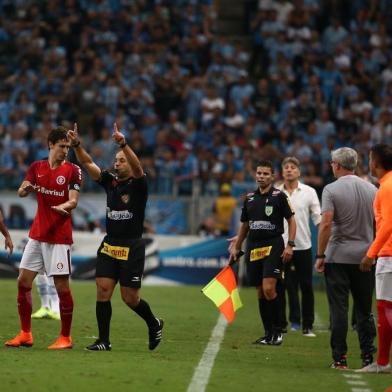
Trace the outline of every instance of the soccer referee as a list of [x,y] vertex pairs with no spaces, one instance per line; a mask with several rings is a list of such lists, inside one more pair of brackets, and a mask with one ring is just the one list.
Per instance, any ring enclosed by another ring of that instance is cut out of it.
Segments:
[[96,279],[97,291],[96,314],[99,332],[99,340],[85,348],[94,351],[107,351],[111,350],[109,335],[112,311],[111,299],[115,286],[119,280],[122,299],[132,310],[145,320],[149,330],[149,349],[154,350],[162,339],[163,320],[155,317],[146,301],[140,298],[141,282],[143,274],[145,259],[145,247],[142,239],[143,225],[148,194],[146,177],[138,158],[127,143],[123,134],[119,132],[115,123],[114,125],[113,141],[119,145],[120,151],[115,155],[114,168],[115,174],[100,169],[82,146],[78,136],[76,123],[74,129],[69,131],[69,137],[77,158],[81,164],[87,171],[91,178],[104,188],[107,194],[106,221],[107,234],[104,238],[98,250],[97,257]]
[[[293,211],[285,194],[272,186],[274,176],[272,162],[264,160],[257,164],[255,176],[258,186],[257,190],[248,194],[245,198],[241,216],[241,225],[237,236],[234,245],[230,247],[230,260],[236,260],[241,249],[242,244],[246,237],[248,238],[246,255],[247,265],[247,273],[250,285],[256,287],[259,306],[259,312],[266,334],[253,343],[258,344],[280,345],[283,341],[281,330],[280,303],[281,299],[277,289],[277,283],[282,278],[283,262],[287,262],[292,258],[296,228],[296,224]],[[284,231],[284,218],[288,224],[288,242],[285,248],[282,235]]]

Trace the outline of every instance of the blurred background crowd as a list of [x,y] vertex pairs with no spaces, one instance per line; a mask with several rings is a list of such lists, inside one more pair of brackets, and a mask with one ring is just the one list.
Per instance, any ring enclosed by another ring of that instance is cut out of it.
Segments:
[[[388,0],[281,0],[239,1],[244,10],[242,38],[219,33],[219,11],[237,2],[220,0],[55,0],[45,1],[23,0],[1,0],[0,9],[0,189],[13,189],[19,185],[30,162],[47,156],[46,134],[55,124],[77,122],[83,141],[100,167],[111,167],[115,148],[110,139],[114,120],[125,131],[132,147],[141,158],[150,182],[150,192],[160,195],[218,195],[222,184],[230,184],[235,196],[254,187],[252,164],[259,159],[272,159],[279,174],[281,159],[290,154],[301,160],[303,181],[315,187],[319,193],[331,179],[329,163],[331,149],[346,146],[354,147],[361,156],[360,175],[367,175],[368,147],[380,141],[392,143],[392,1]],[[84,190],[97,190],[96,185],[86,180]]]

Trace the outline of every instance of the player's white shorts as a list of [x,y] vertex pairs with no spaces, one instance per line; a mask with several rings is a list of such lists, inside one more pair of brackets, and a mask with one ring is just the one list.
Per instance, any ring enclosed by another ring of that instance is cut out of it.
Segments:
[[58,275],[71,275],[71,245],[65,244],[54,244],[42,242],[30,238],[25,247],[20,265],[20,268],[22,268],[40,273],[45,273],[49,276]]
[[392,301],[392,257],[381,257],[377,259],[376,272],[376,299],[381,300]]

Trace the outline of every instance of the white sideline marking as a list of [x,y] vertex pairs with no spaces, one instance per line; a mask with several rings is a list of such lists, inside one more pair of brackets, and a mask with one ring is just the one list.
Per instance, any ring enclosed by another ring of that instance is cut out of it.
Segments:
[[346,382],[350,385],[365,386],[367,383],[365,381],[361,380],[347,380]]
[[227,325],[227,323],[225,319],[221,314],[211,334],[209,341],[197,366],[195,369],[192,379],[188,387],[187,392],[204,392],[207,386],[217,353],[219,352],[220,346],[224,336]]
[[[356,380],[357,381],[350,380],[346,380],[347,384],[350,386],[354,384],[354,382],[357,386],[358,387],[353,387],[351,388],[351,392],[373,392],[372,389],[368,388],[368,385],[366,381],[362,381]],[[361,388],[360,386],[361,384]]]
[[371,389],[367,388],[352,388],[351,391],[354,392],[374,392]]

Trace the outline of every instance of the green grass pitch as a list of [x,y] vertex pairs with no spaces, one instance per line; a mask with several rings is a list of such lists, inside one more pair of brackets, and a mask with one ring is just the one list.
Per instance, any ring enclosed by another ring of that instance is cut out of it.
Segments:
[[[48,351],[46,347],[58,337],[60,322],[48,320],[33,320],[34,347],[16,349],[0,346],[0,390],[4,392],[31,391],[147,391],[169,392],[186,391],[196,367],[207,344],[218,317],[217,309],[200,291],[201,287],[144,287],[141,294],[150,304],[156,315],[165,318],[163,341],[154,353],[148,350],[148,339],[146,325],[122,303],[118,291],[114,294],[111,339],[113,348],[111,352],[88,352],[83,348],[93,340],[97,333],[95,317],[95,282],[72,282],[75,307],[73,329],[74,349],[64,351]],[[328,369],[331,359],[329,346],[328,315],[325,293],[317,291],[316,300],[317,321],[315,326],[316,338],[305,338],[298,332],[288,332],[281,347],[260,347],[249,344],[261,335],[254,289],[241,289],[240,293],[244,307],[237,312],[237,317],[233,324],[228,326],[207,387],[206,391],[244,391],[293,392],[299,391],[335,392],[352,391],[356,388],[374,392],[383,392],[392,385],[392,377],[388,375],[363,375],[359,380],[346,377],[355,373]],[[15,280],[0,280],[0,338],[2,342],[14,336],[20,329],[17,315]],[[350,330],[348,339],[349,347],[348,360],[350,368],[357,368],[360,364],[357,336]],[[34,310],[39,305],[34,287]],[[358,381],[366,384],[355,385]]]

